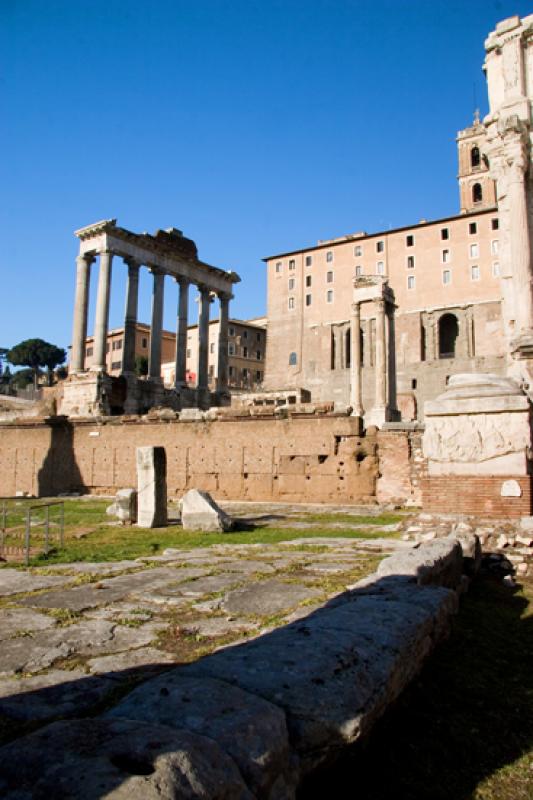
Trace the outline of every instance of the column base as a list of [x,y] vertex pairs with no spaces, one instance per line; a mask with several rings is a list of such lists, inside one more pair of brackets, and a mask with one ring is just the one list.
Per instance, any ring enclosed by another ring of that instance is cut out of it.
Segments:
[[380,428],[387,422],[394,422],[400,420],[400,415],[397,409],[393,409],[388,406],[381,406],[379,407],[373,407],[371,410],[364,414],[364,424],[365,428],[372,426]]
[[89,372],[70,376],[63,384],[63,394],[58,411],[60,414],[71,417],[83,417],[106,416],[111,414],[110,401],[112,386],[112,380],[105,372]]

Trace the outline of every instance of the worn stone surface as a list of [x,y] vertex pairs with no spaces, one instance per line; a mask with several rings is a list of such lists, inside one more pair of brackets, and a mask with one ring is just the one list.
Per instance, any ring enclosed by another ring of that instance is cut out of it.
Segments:
[[65,576],[36,575],[29,571],[16,570],[8,568],[0,569],[0,596],[5,596],[34,591],[50,587],[64,585],[69,583],[69,578]]
[[0,618],[0,641],[28,635],[36,631],[44,630],[53,627],[57,624],[55,619],[42,613],[35,612],[29,609],[19,608],[8,608],[1,611]]
[[290,796],[297,778],[290,752],[285,716],[280,709],[257,696],[215,678],[184,676],[178,669],[172,671],[136,689],[106,716],[121,717],[190,730],[209,737],[234,759],[254,796],[269,798]]
[[119,677],[123,670],[138,668],[158,670],[168,668],[168,665],[174,663],[174,658],[171,654],[153,647],[140,647],[140,648],[126,651],[91,659],[87,662],[87,666],[93,674],[105,674],[113,677],[113,673],[119,673]]
[[[118,719],[89,719],[58,722],[0,749],[0,792],[5,800],[46,800],[53,797],[74,798],[78,800],[94,800],[102,797],[119,800],[196,800],[200,797],[222,800],[253,800],[253,796],[246,787],[235,764],[216,743],[204,736],[163,726]],[[21,769],[20,757],[21,747],[24,754],[24,769]]]
[[462,570],[462,553],[461,546],[455,538],[450,537],[429,542],[422,547],[390,556],[380,563],[377,571],[379,576],[394,575],[410,575],[422,585],[429,583],[439,585],[454,587],[458,585]]
[[304,601],[312,599],[320,594],[319,590],[293,583],[289,583],[274,579],[258,582],[252,585],[237,589],[228,593],[222,601],[222,606],[226,612],[255,616],[254,615],[270,616],[281,612],[290,610]]
[[137,524],[141,527],[149,528],[165,526],[167,522],[166,458],[164,447],[136,447],[137,478]]
[[196,489],[190,489],[182,498],[180,502],[181,518],[182,525],[185,530],[210,531],[228,531],[232,529],[233,523],[231,519],[215,502],[207,492]]
[[106,513],[111,516],[116,516],[122,523],[132,523],[136,522],[137,516],[137,493],[135,489],[129,488],[119,489],[115,496],[114,503],[106,509]]

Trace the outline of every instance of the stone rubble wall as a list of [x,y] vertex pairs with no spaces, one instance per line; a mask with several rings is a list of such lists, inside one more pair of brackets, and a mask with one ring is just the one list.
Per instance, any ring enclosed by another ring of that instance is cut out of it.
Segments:
[[110,798],[194,798],[236,800],[291,800],[302,777],[337,756],[347,746],[365,738],[375,722],[417,674],[431,652],[447,636],[464,584],[462,547],[457,538],[447,536],[386,558],[374,573],[318,609],[262,636],[221,649],[194,663],[175,668],[139,686],[101,717],[57,722],[0,749],[1,794],[8,800],[19,798],[17,753],[24,752],[25,776],[31,779],[38,796],[53,796],[58,788],[81,800],[104,795]]
[[420,501],[411,459],[413,434],[405,431],[360,433],[358,420],[345,415],[314,413],[306,406],[282,415],[266,411],[214,409],[204,414],[193,409],[181,412],[180,418],[169,410],[143,417],[113,417],[72,421],[61,418],[26,420],[0,425],[0,496],[13,496],[18,492],[38,496],[51,496],[67,492],[83,492],[112,495],[122,488],[136,485],[135,451],[138,446],[160,446],[166,448],[168,497],[183,495],[191,487],[207,491],[217,500],[235,500],[338,503],[374,503],[378,500],[412,504]]

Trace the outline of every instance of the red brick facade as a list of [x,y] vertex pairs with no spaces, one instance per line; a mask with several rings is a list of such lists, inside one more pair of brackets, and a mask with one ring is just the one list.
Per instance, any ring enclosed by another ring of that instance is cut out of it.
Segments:
[[[451,476],[427,477],[423,479],[423,506],[428,512],[478,514],[484,516],[509,517],[527,516],[532,514],[532,477],[500,476]],[[522,497],[501,497],[501,485],[507,480],[517,480],[522,490]]]

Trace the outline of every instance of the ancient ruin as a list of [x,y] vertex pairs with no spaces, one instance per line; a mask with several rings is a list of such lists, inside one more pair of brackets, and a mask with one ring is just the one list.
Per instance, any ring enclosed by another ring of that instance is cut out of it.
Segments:
[[[228,402],[227,376],[229,303],[233,287],[240,279],[234,272],[228,272],[200,261],[195,243],[175,228],[157,231],[154,235],[133,233],[116,225],[116,220],[105,220],[75,231],[80,243],[77,270],[70,376],[63,395],[61,413],[73,417],[122,413],[135,414],[154,406],[167,405],[175,409],[194,406],[204,408]],[[127,265],[128,274],[121,376],[114,380],[106,373],[106,355],[113,256],[120,256]],[[139,270],[145,265],[153,275],[152,312],[148,380],[139,380],[135,374],[134,340],[137,321]],[[173,278],[179,286],[174,390],[165,390],[161,376],[161,336],[163,320],[164,284],[166,275]],[[197,286],[200,296],[198,371],[197,389],[192,393],[185,381],[188,316],[188,291],[191,284]],[[218,298],[220,306],[217,391],[213,394],[208,391],[208,340],[210,305],[214,296]],[[94,339],[94,359],[89,371],[84,371],[91,266],[98,256],[100,261]]]

